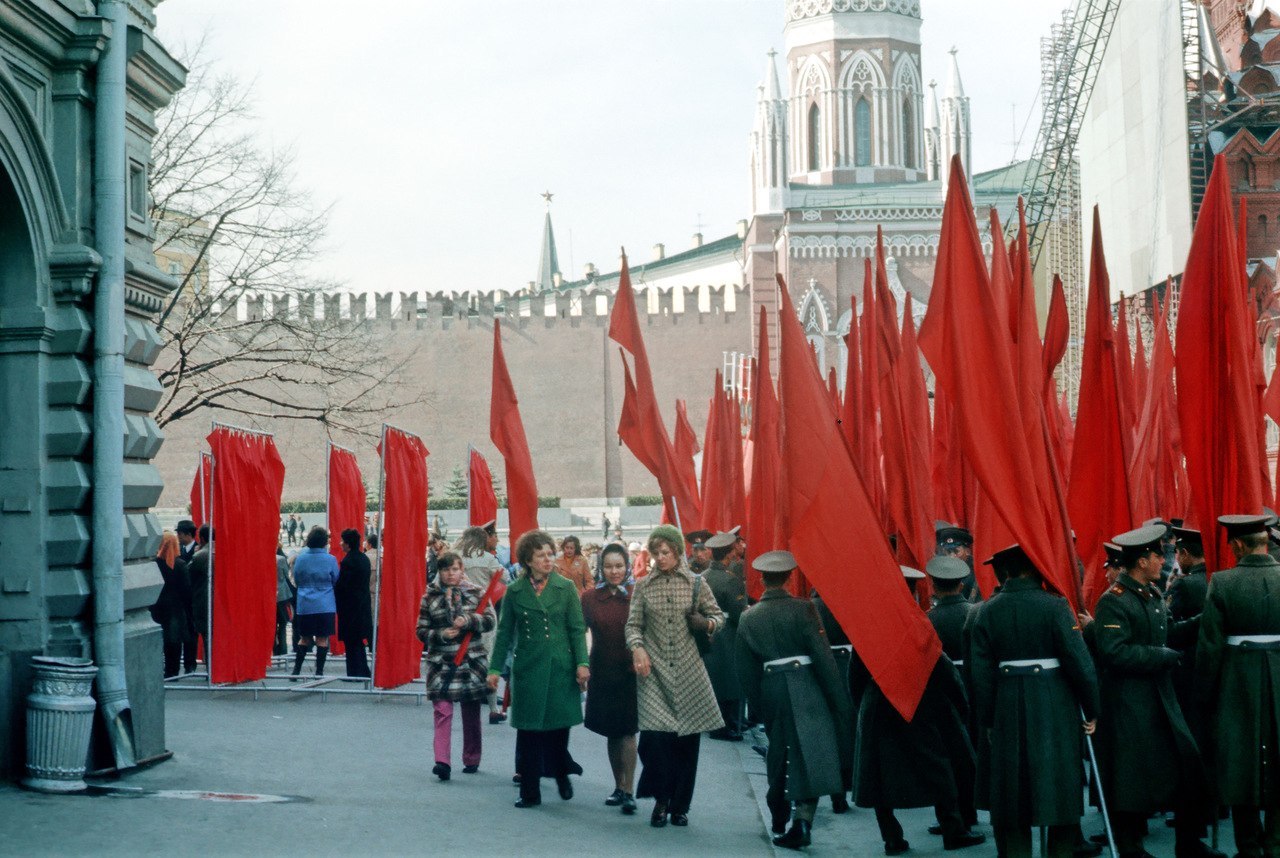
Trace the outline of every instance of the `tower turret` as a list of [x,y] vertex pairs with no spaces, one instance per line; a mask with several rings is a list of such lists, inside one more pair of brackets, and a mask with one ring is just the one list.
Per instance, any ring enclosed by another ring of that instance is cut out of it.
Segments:
[[965,96],[957,59],[957,49],[953,47],[949,53],[951,58],[947,84],[941,103],[941,155],[939,167],[943,196],[945,197],[952,156],[959,155],[967,181],[972,179],[970,105],[969,98]]
[[537,275],[533,285],[535,291],[540,292],[548,291],[558,287],[562,277],[560,269],[550,214],[550,206],[553,194],[547,190],[542,195],[546,203],[546,212],[544,222],[544,228],[540,251],[540,259]]
[[755,123],[751,137],[752,147],[752,210],[754,214],[779,213],[786,207],[787,169],[787,110],[775,59],[776,51],[769,50],[763,83],[760,85]]
[[929,93],[925,100],[924,139],[926,178],[931,181],[938,179],[940,174],[941,154],[941,137],[939,121],[939,112],[936,81],[931,80],[929,84]]

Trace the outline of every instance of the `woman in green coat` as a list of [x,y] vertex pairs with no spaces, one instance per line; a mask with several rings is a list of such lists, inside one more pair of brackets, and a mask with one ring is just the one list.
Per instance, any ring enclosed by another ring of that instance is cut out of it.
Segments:
[[522,535],[516,544],[516,555],[522,574],[505,592],[488,678],[489,688],[496,688],[501,667],[512,654],[510,721],[517,730],[516,766],[520,781],[520,797],[514,806],[527,809],[541,804],[540,779],[545,773],[555,777],[561,799],[572,799],[573,789],[569,778],[568,729],[582,722],[581,692],[585,690],[589,675],[585,625],[577,589],[570,581],[554,573],[555,542],[545,531],[533,530]]

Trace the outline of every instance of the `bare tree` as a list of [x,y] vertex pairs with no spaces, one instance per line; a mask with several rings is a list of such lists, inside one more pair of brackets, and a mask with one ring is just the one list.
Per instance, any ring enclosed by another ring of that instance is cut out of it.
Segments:
[[316,318],[311,310],[336,284],[317,281],[306,274],[320,252],[331,212],[297,184],[292,150],[266,147],[256,130],[251,85],[210,65],[196,48],[186,86],[160,116],[149,181],[157,256],[181,282],[159,314],[158,324],[166,345],[156,368],[164,393],[155,417],[160,427],[209,407],[253,417],[315,420],[340,431],[367,434],[390,412],[405,405],[403,388],[388,381],[408,358],[392,359],[358,319]]

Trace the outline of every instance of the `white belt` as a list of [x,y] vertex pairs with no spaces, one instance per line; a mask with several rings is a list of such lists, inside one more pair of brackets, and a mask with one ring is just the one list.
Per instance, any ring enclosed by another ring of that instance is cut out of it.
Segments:
[[1025,659],[1001,661],[998,666],[1001,668],[1008,667],[1038,667],[1044,669],[1055,669],[1060,667],[1060,661],[1055,658],[1050,658],[1046,659]]
[[953,665],[958,666],[964,666],[964,659],[953,659],[952,661]]
[[812,658],[804,654],[795,656],[772,660],[767,662],[763,666],[767,669],[773,667],[798,666],[812,665]]
[[838,651],[848,653],[852,653],[853,649],[852,645],[834,645],[830,647],[833,652]]
[[1280,634],[1263,634],[1259,635],[1231,635],[1226,638],[1227,645],[1232,646],[1239,646],[1247,644],[1261,644],[1280,643]]

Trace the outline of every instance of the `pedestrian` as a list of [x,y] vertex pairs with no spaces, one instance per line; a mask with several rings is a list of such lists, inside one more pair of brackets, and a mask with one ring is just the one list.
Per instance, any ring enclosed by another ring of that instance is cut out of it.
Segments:
[[[811,589],[810,599],[821,623],[846,695],[848,718],[835,725],[841,733],[840,740],[852,748],[856,731],[856,720],[861,700],[853,697],[849,684],[849,672],[852,660],[853,648],[848,637],[816,589]],[[842,790],[831,794],[832,811],[836,814],[847,813],[850,809],[847,795],[853,788],[852,754],[841,760]],[[754,708],[748,706],[748,723],[754,721]]]
[[429,534],[427,561],[427,580],[428,584],[434,581],[437,573],[439,556],[448,551],[448,546],[442,535],[434,531]]
[[611,523],[608,513],[606,512],[602,514],[602,540],[608,540]]
[[197,528],[191,520],[183,520],[178,522],[175,529],[180,548],[180,558],[189,563],[199,545],[197,541]]
[[[841,761],[852,753],[847,742],[840,742],[841,728],[851,717],[846,686],[840,677],[818,614],[810,601],[793,598],[785,588],[797,561],[788,551],[770,551],[756,558],[752,567],[761,572],[765,589],[760,601],[741,615],[735,640],[737,670],[746,696],[763,718],[770,745],[767,758],[768,790],[766,801],[772,814],[773,844],[794,850],[810,845],[811,826],[819,797],[842,791]],[[784,830],[793,802],[796,816],[790,830]],[[727,551],[732,545],[726,541],[722,547]]]
[[705,581],[726,619],[712,639],[710,648],[704,659],[725,727],[709,732],[709,738],[737,742],[743,739],[742,686],[739,681],[736,658],[736,638],[740,617],[747,607],[745,580],[726,565],[736,548],[738,537],[733,532],[723,532],[707,537],[704,550],[710,554],[709,564],[705,572]]
[[1119,534],[1110,540],[1123,551],[1123,572],[1097,602],[1094,621],[1102,710],[1098,733],[1103,786],[1120,855],[1142,855],[1147,819],[1153,812],[1175,810],[1176,858],[1220,858],[1221,854],[1202,843],[1210,800],[1199,749],[1178,705],[1172,675],[1180,654],[1167,646],[1167,615],[1159,590],[1154,586],[1160,579],[1164,562],[1164,524],[1152,524]]
[[591,638],[590,665],[591,682],[587,694],[584,725],[588,730],[606,737],[608,756],[615,782],[615,791],[604,801],[607,806],[620,806],[622,814],[633,815],[636,810],[633,786],[637,757],[636,735],[638,730],[636,678],[630,653],[626,645],[625,629],[630,607],[630,589],[633,585],[626,551],[621,545],[610,544],[602,552],[603,577],[599,586],[580,594],[585,624]]
[[286,528],[288,543],[291,546],[295,544],[295,540],[299,525],[299,521],[297,515],[292,513],[288,516]]
[[[433,701],[434,741],[434,774],[442,781],[449,781],[451,773],[451,738],[455,704],[460,706],[463,729],[462,772],[472,775],[478,771],[482,748],[480,705],[489,696],[485,678],[489,667],[488,654],[483,642],[483,633],[496,625],[496,613],[491,605],[479,610],[483,593],[465,578],[463,557],[446,551],[438,559],[438,575],[422,598],[416,631],[418,638],[426,645],[428,698]],[[456,663],[456,656],[469,632],[470,636],[462,663]]]
[[577,536],[570,535],[561,540],[560,555],[555,562],[556,571],[563,577],[573,583],[580,595],[595,587],[595,577],[586,560],[582,555],[581,543]]
[[1094,666],[1065,599],[1044,589],[1040,572],[1017,544],[1002,550],[986,561],[1004,581],[1000,591],[972,614],[968,665],[977,711],[977,721],[990,737],[990,791],[987,799],[999,852],[1007,858],[1030,858],[1032,827],[1047,827],[1048,856],[1071,858],[1084,806],[1081,775],[1082,735],[1094,733],[1100,704]]
[[969,570],[969,574],[962,583],[961,594],[967,599],[982,598],[979,592],[975,597],[976,579],[973,572],[973,536],[969,529],[943,521],[937,521],[935,525],[935,535],[938,555],[952,557],[964,563]]
[[310,530],[304,542],[304,548],[295,558],[293,568],[294,579],[297,587],[297,602],[294,620],[295,662],[292,675],[299,676],[303,662],[313,643],[316,647],[315,676],[322,677],[329,648],[329,637],[334,634],[336,608],[334,588],[339,577],[338,561],[328,552],[329,534],[326,528],[317,525]]
[[639,757],[643,766],[636,796],[656,799],[649,823],[655,827],[686,826],[696,780],[701,732],[724,727],[695,635],[708,639],[726,622],[708,586],[695,586],[695,579],[684,558],[684,540],[678,529],[670,525],[659,525],[649,536],[648,549],[654,560],[653,571],[635,585],[626,630],[627,640],[638,680]]
[[[482,526],[466,527],[453,549],[463,557],[467,579],[483,593],[487,590],[493,575],[505,575],[505,570],[494,554],[494,548],[497,542],[495,523],[491,521]],[[507,716],[502,712],[496,692],[488,699],[489,723],[496,724],[505,721]],[[487,651],[494,652],[493,645],[496,632],[491,631],[486,634],[484,643]],[[495,606],[495,610],[501,610],[501,604]]]
[[570,727],[582,723],[581,691],[586,689],[590,675],[581,602],[572,583],[553,573],[555,542],[544,530],[532,530],[519,537],[515,553],[522,572],[504,596],[488,677],[489,691],[496,691],[501,669],[511,655],[511,723],[517,730],[516,766],[521,790],[516,808],[534,808],[541,803],[540,778],[546,773],[555,779],[560,797],[565,801],[573,798],[568,747]]
[[195,631],[203,646],[205,661],[207,667],[211,654],[210,595],[211,591],[210,570],[210,554],[214,533],[209,524],[203,524],[198,531],[199,547],[195,550],[188,564],[188,571],[191,583],[192,614]]
[[1218,518],[1226,531],[1236,567],[1216,572],[1210,580],[1200,627],[1196,657],[1197,691],[1205,712],[1205,721],[1221,804],[1230,805],[1237,853],[1244,858],[1280,857],[1280,755],[1277,728],[1280,720],[1280,608],[1280,565],[1269,554],[1265,516],[1230,515]]
[[276,599],[276,627],[273,645],[273,656],[282,656],[288,654],[288,633],[287,626],[291,619],[291,608],[295,593],[288,561],[282,546],[278,539],[276,561],[277,580]]
[[195,669],[196,654],[190,578],[187,563],[181,556],[179,541],[175,533],[165,530],[162,535],[160,546],[155,559],[164,584],[150,613],[162,630],[164,678],[179,676],[179,664],[188,673]]
[[[932,806],[942,829],[944,850],[954,850],[984,843],[985,837],[971,831],[961,811],[959,778],[972,775],[974,760],[965,725],[969,706],[958,670],[943,653],[935,663],[911,722],[906,720],[891,704],[856,651],[851,656],[849,684],[854,697],[860,700],[855,750],[855,804],[874,809],[886,856],[901,854],[910,848],[894,810]],[[900,568],[914,597],[914,582],[925,579],[924,572],[905,566]]]
[[346,651],[346,672],[348,677],[370,677],[366,641],[372,641],[372,604],[370,595],[371,565],[368,557],[361,549],[361,533],[354,529],[342,530],[341,539],[344,555],[339,565],[339,577],[334,589],[338,633]]
[[698,530],[685,534],[685,542],[688,549],[688,563],[690,570],[696,574],[703,574],[710,568],[712,560],[712,551],[707,545],[707,541],[715,535],[709,530]]

